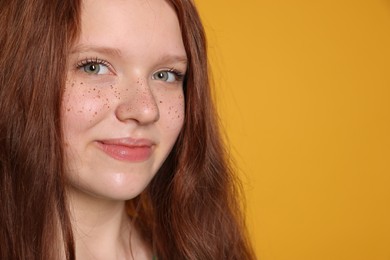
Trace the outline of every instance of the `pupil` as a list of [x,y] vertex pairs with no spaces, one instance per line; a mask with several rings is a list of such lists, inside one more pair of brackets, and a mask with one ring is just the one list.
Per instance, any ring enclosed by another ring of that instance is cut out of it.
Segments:
[[96,65],[92,64],[94,65],[90,65],[90,71],[95,71],[96,69]]
[[160,72],[158,76],[161,80],[162,79],[164,78],[164,73]]

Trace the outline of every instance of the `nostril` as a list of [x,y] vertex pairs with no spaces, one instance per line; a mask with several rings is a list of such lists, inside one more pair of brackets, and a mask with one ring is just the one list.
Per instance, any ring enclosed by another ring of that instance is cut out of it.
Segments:
[[120,92],[122,98],[118,99],[118,103],[116,111],[116,115],[119,121],[124,121],[132,120],[142,124],[147,124],[155,122],[160,119],[159,111],[156,98],[155,98],[154,94],[150,88],[146,88],[147,85],[145,85],[141,88],[142,81],[138,79],[139,85],[129,92],[124,91],[129,88],[123,88],[123,91],[118,92],[113,94],[116,96]]

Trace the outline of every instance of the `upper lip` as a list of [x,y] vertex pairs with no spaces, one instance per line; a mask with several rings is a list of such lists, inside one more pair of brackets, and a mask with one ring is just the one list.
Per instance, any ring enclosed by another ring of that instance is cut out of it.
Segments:
[[131,147],[151,146],[154,144],[151,140],[142,138],[139,139],[135,138],[113,138],[115,139],[110,139],[98,140],[98,142],[107,145],[117,145]]

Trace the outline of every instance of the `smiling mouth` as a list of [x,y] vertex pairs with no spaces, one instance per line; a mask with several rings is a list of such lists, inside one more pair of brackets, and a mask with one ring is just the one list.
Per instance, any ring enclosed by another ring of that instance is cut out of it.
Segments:
[[114,159],[121,161],[134,162],[141,162],[146,160],[151,157],[153,145],[149,140],[138,139],[140,140],[128,139],[114,139],[112,140],[107,140],[97,141],[97,145],[101,150]]

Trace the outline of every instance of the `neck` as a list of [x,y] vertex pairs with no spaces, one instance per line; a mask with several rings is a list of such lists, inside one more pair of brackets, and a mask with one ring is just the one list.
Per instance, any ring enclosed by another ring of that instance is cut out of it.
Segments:
[[141,256],[150,250],[145,250],[145,245],[139,237],[136,231],[132,226],[129,216],[126,214],[125,201],[120,201],[106,200],[94,197],[76,190],[70,190],[68,193],[70,206],[70,210],[76,248],[76,259],[147,259]]

